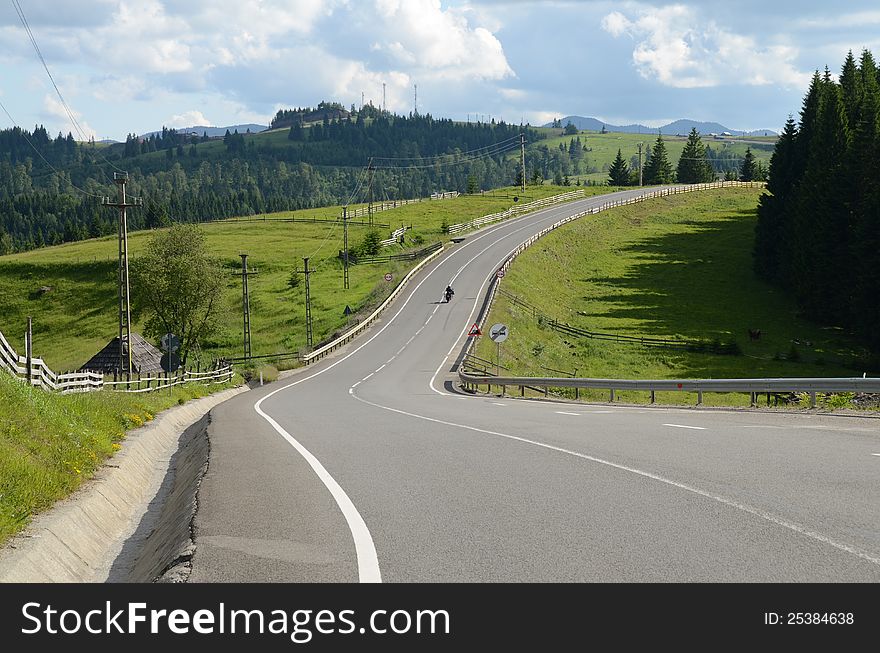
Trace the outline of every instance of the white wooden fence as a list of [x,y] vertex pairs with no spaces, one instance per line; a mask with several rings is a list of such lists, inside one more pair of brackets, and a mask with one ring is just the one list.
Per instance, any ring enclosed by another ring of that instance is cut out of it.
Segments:
[[505,219],[516,216],[548,206],[562,202],[583,198],[585,194],[583,189],[545,198],[521,205],[516,205],[504,211],[487,215],[466,223],[453,224],[448,227],[448,234],[453,235],[468,230],[473,229]]
[[402,200],[386,201],[379,203],[375,203],[371,206],[364,206],[347,212],[347,218],[352,219],[360,217],[367,216],[371,214],[425,201],[425,199],[433,200],[444,199],[450,199],[460,196],[457,191],[448,192],[434,193],[428,198],[419,198]]
[[174,374],[132,375],[122,381],[106,381],[101,373],[92,371],[57,373],[53,372],[41,358],[28,357],[19,355],[0,331],[0,369],[5,369],[16,378],[35,387],[64,394],[76,392],[85,392],[105,388],[109,390],[129,392],[148,392],[192,382],[198,382],[207,385],[229,381],[234,375],[231,363],[206,372],[196,372],[181,370]]

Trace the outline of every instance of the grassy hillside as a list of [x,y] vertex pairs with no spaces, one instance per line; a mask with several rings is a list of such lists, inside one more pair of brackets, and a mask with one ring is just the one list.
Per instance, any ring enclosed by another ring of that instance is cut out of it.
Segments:
[[[606,183],[608,178],[607,171],[614,160],[619,148],[628,165],[631,157],[638,156],[638,144],[642,143],[642,160],[644,165],[646,152],[656,142],[657,132],[638,134],[611,132],[604,134],[593,131],[582,131],[575,136],[561,135],[562,129],[542,130],[549,132],[547,140],[539,141],[539,145],[545,145],[552,150],[561,144],[567,148],[572,138],[580,138],[582,144],[591,149],[585,155],[590,164],[602,172],[571,177],[572,183],[589,181],[597,183]],[[766,145],[739,142],[743,139],[715,140],[709,137],[703,137],[703,143],[717,151],[729,152],[738,157],[743,157],[748,146],[757,160],[768,166],[776,139],[771,137]],[[670,162],[676,167],[687,139],[687,135],[681,136],[664,134],[663,138],[666,145]],[[751,141],[764,139],[747,139]]]
[[4,372],[0,372],[0,511],[0,544],[27,525],[32,515],[51,506],[54,502],[76,490],[110,456],[118,450],[127,430],[139,427],[166,408],[232,385],[201,386],[194,384],[176,387],[173,391],[138,395],[109,392],[63,395],[56,395],[21,383]]
[[[726,189],[665,197],[603,212],[554,231],[520,255],[503,281],[501,287],[559,320],[587,330],[641,336],[737,342],[743,355],[717,355],[651,348],[564,336],[539,324],[531,315],[499,296],[487,323],[509,323],[511,336],[503,345],[503,362],[515,375],[554,376],[547,368],[598,378],[721,378],[828,376],[862,376],[859,360],[866,354],[857,342],[839,330],[822,328],[800,318],[792,298],[759,280],[751,270],[751,256],[758,189]],[[483,337],[477,353],[495,361],[495,344]],[[711,400],[720,403],[743,403],[743,398],[716,396]],[[693,398],[675,394],[664,399],[693,404]],[[761,329],[760,340],[750,340],[748,329]]]
[[[360,316],[346,317],[343,313],[347,305],[358,314],[379,303],[413,264],[350,266],[350,290],[343,290],[342,262],[336,257],[343,246],[342,225],[281,222],[273,218],[334,218],[342,213],[339,207],[267,215],[265,221],[225,221],[203,224],[209,248],[227,267],[229,276],[225,294],[225,326],[212,341],[205,343],[205,360],[217,355],[242,356],[241,268],[240,252],[249,253],[249,268],[258,272],[249,281],[253,354],[295,352],[306,346],[304,283],[294,290],[287,285],[294,270],[303,268],[303,256],[310,256],[313,332],[316,343]],[[23,350],[23,334],[27,316],[34,316],[34,351],[57,371],[78,368],[116,334],[116,238],[107,237],[0,257],[0,295],[5,299],[0,328],[15,348]],[[510,188],[479,195],[418,203],[375,214],[374,221],[390,224],[380,232],[383,239],[402,224],[414,226],[406,238],[420,238],[426,245],[444,239],[441,225],[467,221],[511,206],[520,190]],[[519,204],[572,189],[544,186],[529,188]],[[136,258],[150,238],[150,232],[138,232],[130,235],[131,258]],[[369,228],[352,225],[349,229],[350,247],[362,241]],[[387,271],[395,275],[391,284],[383,280]],[[593,188],[588,191],[596,194],[609,189]],[[388,252],[400,251],[400,247],[391,247]]]

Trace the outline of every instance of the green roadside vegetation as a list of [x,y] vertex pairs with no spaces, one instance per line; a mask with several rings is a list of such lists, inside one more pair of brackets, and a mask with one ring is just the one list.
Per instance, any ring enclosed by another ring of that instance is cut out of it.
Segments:
[[[741,355],[725,355],[627,344],[575,337],[557,332],[503,295],[498,296],[486,324],[506,323],[511,335],[501,347],[502,364],[517,376],[565,376],[570,373],[581,377],[646,379],[792,377],[852,377],[879,372],[864,368],[867,350],[841,329],[823,328],[800,317],[793,298],[759,279],[752,270],[752,247],[759,189],[719,189],[671,196],[618,208],[582,219],[548,234],[516,259],[500,287],[550,317],[588,331],[634,336],[737,343]],[[708,405],[749,405],[748,395],[706,394],[703,402]],[[657,402],[695,405],[696,396],[688,393],[658,393]],[[496,361],[496,344],[483,336],[475,353],[488,360]],[[647,402],[648,392],[617,393],[620,401]],[[581,391],[581,397],[607,402],[608,391]],[[759,339],[751,339],[749,329],[761,331]]]
[[167,391],[139,394],[106,391],[89,393],[61,395],[30,387],[0,370],[0,513],[0,544],[27,525],[32,516],[75,490],[98,469],[103,462],[118,450],[127,430],[137,428],[150,421],[162,410],[241,383],[239,376],[227,383],[214,385],[186,384]]
[[[331,220],[341,215],[341,206],[318,209],[270,214],[254,219],[221,221],[201,224],[210,252],[221,260],[228,273],[221,331],[202,346],[202,365],[219,356],[242,356],[241,253],[247,253],[249,270],[257,272],[249,278],[252,354],[257,355],[287,352],[295,354],[306,348],[304,275],[294,272],[303,269],[303,257],[309,257],[314,344],[320,342],[361,319],[388,295],[399,280],[416,262],[350,265],[350,289],[343,289],[343,265],[337,254],[343,247],[342,224],[279,221],[284,218]],[[105,237],[0,257],[0,295],[5,299],[0,329],[15,349],[23,351],[23,335],[28,315],[33,317],[35,355],[42,357],[55,372],[76,369],[109,342],[117,331],[116,258],[116,237]],[[406,232],[406,244],[383,249],[381,254],[393,254],[447,240],[442,226],[464,222],[517,205],[574,189],[551,186],[527,186],[524,196],[518,188],[504,188],[478,195],[464,195],[454,199],[426,201],[374,213],[374,222],[389,225],[378,230],[383,240],[402,225],[414,227]],[[134,260],[145,247],[153,232],[143,231],[129,235],[130,258]],[[349,228],[349,247],[355,248],[372,229],[353,223]],[[614,190],[608,187],[583,189],[589,195]],[[141,322],[134,320],[134,331],[140,332]],[[384,281],[385,273],[392,273],[392,282]],[[347,305],[353,314],[344,314]]]

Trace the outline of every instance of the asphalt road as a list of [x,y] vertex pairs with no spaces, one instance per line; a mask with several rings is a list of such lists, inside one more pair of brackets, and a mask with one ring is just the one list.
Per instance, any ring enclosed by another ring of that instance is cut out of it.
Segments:
[[[467,582],[511,581],[880,582],[880,421],[872,418],[587,404],[457,394],[452,369],[483,299],[487,281],[510,251],[535,232],[567,215],[607,201],[607,196],[579,201],[502,223],[469,236],[423,270],[373,327],[337,354],[282,381],[231,399],[212,411],[210,465],[200,487],[191,582]],[[442,303],[442,291],[449,282],[457,291],[452,303]]]

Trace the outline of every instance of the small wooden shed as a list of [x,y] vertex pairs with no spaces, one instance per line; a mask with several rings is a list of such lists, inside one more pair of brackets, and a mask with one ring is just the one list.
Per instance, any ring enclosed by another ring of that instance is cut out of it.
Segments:
[[[144,374],[164,371],[162,364],[163,355],[160,350],[138,334],[132,333],[130,337],[132,346],[131,355],[132,372]],[[94,371],[106,374],[112,374],[119,369],[120,356],[118,335],[79,369],[83,371]],[[123,349],[123,354],[127,353]]]

